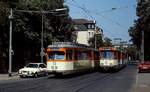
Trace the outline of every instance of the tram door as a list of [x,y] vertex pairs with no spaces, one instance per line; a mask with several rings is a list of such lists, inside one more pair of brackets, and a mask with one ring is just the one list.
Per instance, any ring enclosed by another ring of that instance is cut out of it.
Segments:
[[52,70],[57,70],[56,62],[52,62]]

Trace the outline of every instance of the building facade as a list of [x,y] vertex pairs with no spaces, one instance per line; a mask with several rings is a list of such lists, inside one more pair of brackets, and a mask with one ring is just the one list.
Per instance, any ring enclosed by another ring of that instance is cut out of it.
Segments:
[[74,27],[76,33],[76,37],[75,42],[87,45],[91,45],[89,43],[89,39],[93,37],[94,37],[95,34],[99,34],[100,33],[101,35],[102,31],[103,30],[97,30],[96,23],[96,21],[94,20],[78,19],[73,19]]

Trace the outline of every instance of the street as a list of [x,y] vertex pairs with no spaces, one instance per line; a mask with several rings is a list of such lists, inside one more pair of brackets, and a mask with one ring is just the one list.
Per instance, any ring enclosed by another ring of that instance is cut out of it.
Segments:
[[94,72],[80,75],[74,76],[70,76],[56,77],[52,76],[48,77],[32,78],[26,78],[14,80],[8,81],[0,81],[0,92],[133,92],[135,88],[137,72],[136,66],[132,65],[128,65],[127,67],[116,73],[108,73]]
[[[150,0],[119,0],[121,1],[113,0],[86,0],[86,2],[83,0],[0,0],[0,92],[150,92],[150,48],[149,40],[150,38]],[[73,73],[75,74],[68,74]]]

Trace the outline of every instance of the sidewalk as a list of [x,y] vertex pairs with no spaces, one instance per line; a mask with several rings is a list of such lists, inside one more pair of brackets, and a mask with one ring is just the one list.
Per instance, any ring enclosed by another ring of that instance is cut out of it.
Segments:
[[7,75],[9,74],[0,74],[0,81],[5,80],[10,80],[19,79],[19,77],[17,73],[13,73],[11,77],[9,76]]
[[150,73],[138,73],[137,77],[136,86],[135,92],[150,92]]

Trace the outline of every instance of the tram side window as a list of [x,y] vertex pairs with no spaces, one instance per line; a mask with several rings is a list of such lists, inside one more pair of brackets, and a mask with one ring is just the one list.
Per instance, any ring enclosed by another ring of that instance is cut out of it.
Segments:
[[121,54],[122,53],[118,52],[118,60],[122,59],[121,58]]
[[50,53],[52,52],[48,53],[48,59],[50,60],[54,60],[54,57],[52,53]]
[[76,60],[78,60],[78,51],[75,51],[74,58]]
[[81,60],[87,60],[88,58],[88,53],[86,52],[80,52],[78,57],[80,61]]
[[114,59],[118,59],[118,54],[116,50],[114,53]]
[[67,50],[66,57],[67,60],[73,60],[73,51],[71,50]]
[[94,59],[98,59],[99,57],[99,52],[95,51],[94,52]]

